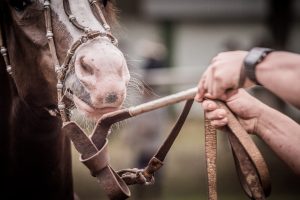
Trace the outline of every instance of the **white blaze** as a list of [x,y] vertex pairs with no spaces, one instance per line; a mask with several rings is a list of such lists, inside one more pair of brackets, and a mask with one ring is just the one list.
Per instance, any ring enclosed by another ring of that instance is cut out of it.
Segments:
[[[88,0],[69,0],[71,10],[72,14],[76,17],[77,21],[82,25],[92,29],[93,30],[104,31],[104,30],[103,26],[99,23],[93,14],[89,3]],[[65,25],[68,31],[72,37],[73,41],[78,39],[79,37],[83,35],[82,31],[78,30],[69,20],[68,16],[65,13],[63,6],[63,0],[52,0],[51,3],[52,12],[56,13],[57,17],[58,15],[58,20]],[[42,1],[44,0],[39,0]]]

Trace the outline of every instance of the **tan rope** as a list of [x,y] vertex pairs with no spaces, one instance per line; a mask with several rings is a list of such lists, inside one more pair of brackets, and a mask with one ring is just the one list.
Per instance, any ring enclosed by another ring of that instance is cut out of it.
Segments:
[[206,164],[207,172],[208,192],[208,199],[211,200],[217,200],[217,167],[216,163],[217,159],[217,137],[216,130],[211,124],[210,120],[208,120],[205,116],[205,150]]

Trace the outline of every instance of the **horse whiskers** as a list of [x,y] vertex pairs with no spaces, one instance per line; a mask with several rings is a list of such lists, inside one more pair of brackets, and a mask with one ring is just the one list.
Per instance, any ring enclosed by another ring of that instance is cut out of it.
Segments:
[[144,90],[145,90],[144,84],[143,84],[137,80],[131,80],[133,81],[129,82],[128,87],[129,90],[134,90],[134,92],[137,92],[139,94],[144,94]]
[[89,134],[91,134],[96,124],[97,123],[87,118],[82,114],[74,107],[71,111],[72,115],[71,113],[71,121],[76,121],[80,126],[81,127]]
[[[133,105],[132,101],[136,101],[137,99],[139,103],[141,99],[143,94],[148,93],[152,93],[152,91],[148,86],[146,87],[145,88],[146,84],[142,82],[139,78],[136,78],[137,74],[134,74],[131,78],[128,84],[127,89],[128,90],[126,98],[124,103],[123,104],[122,109],[130,106]],[[91,134],[96,124],[96,122],[87,118],[81,112],[77,110],[75,104],[70,104],[72,105],[68,106],[67,110],[70,114],[71,118],[71,120],[75,121],[89,134]],[[127,122],[127,120],[113,124],[112,129],[113,130],[118,130],[125,126]],[[67,95],[67,91],[65,91],[64,95]]]

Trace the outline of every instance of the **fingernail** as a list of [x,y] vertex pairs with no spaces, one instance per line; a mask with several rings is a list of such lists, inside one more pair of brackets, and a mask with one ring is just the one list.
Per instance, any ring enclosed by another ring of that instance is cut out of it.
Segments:
[[212,95],[210,93],[206,93],[204,96],[208,98],[212,98]]
[[194,99],[195,101],[200,102],[201,102],[201,100],[200,95],[197,94]]

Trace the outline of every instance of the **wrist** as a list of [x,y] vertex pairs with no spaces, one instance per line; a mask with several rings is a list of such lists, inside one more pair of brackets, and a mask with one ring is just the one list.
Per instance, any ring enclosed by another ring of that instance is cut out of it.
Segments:
[[243,72],[244,74],[241,73],[241,77],[243,76],[248,78],[249,79],[253,82],[260,85],[260,84],[257,79],[256,70],[257,65],[261,63],[262,63],[269,53],[270,53],[274,50],[268,48],[254,47],[249,51],[244,60],[244,68]]
[[261,137],[263,133],[267,132],[265,131],[266,127],[265,124],[270,120],[270,116],[272,116],[272,108],[264,104],[263,104],[259,106],[259,114],[256,119],[256,123],[254,129],[255,134]]

